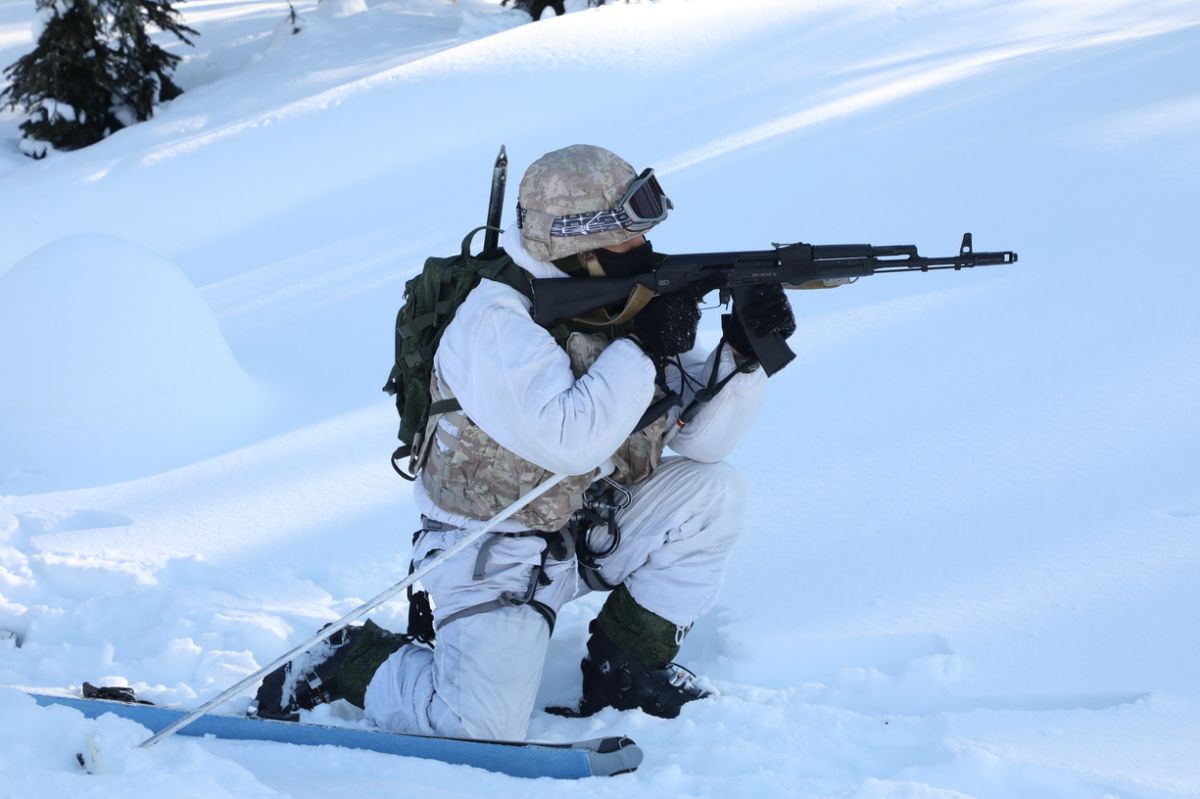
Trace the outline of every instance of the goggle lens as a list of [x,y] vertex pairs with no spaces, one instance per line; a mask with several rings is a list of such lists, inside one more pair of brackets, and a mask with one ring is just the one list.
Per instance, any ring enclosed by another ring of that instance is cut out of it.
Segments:
[[638,178],[631,187],[631,192],[625,203],[625,207],[630,213],[631,217],[641,220],[661,220],[671,206],[652,170],[647,168]]

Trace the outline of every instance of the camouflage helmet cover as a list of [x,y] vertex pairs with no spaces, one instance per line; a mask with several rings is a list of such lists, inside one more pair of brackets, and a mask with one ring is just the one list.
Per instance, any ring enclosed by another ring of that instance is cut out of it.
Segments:
[[530,165],[519,184],[518,200],[521,210],[521,240],[529,253],[540,260],[551,261],[581,252],[619,244],[641,235],[621,228],[583,236],[550,236],[551,225],[556,216],[604,211],[615,207],[638,174],[630,164],[608,150],[597,146],[576,144],[547,153]]

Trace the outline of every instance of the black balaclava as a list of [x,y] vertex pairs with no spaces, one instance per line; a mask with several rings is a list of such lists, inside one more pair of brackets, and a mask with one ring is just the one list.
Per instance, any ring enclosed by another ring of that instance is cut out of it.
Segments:
[[598,249],[593,252],[607,277],[621,278],[650,272],[655,264],[654,254],[651,242],[647,241],[637,247],[625,252],[618,253],[603,249]]

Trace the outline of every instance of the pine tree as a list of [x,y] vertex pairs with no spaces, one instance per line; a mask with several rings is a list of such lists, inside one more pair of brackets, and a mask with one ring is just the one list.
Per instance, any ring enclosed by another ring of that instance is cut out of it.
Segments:
[[131,123],[151,118],[155,103],[172,99],[182,92],[169,76],[182,58],[152,43],[146,29],[150,24],[190,45],[189,35],[198,33],[184,24],[168,0],[37,0],[39,13],[45,25],[34,50],[4,70],[12,82],[0,95],[12,108],[23,107],[27,117],[20,127],[25,137],[22,148],[33,157],[41,157],[46,151],[31,142],[45,142],[58,149],[71,150],[90,145]]

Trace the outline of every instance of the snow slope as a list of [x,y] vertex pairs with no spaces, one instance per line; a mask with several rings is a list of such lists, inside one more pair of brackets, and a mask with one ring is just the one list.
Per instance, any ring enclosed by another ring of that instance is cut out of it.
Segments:
[[[638,774],[568,787],[577,796],[1172,797],[1200,795],[1200,326],[1195,313],[1200,260],[1191,246],[1200,188],[1200,9],[1194,2],[664,0],[605,6],[530,25],[492,0],[297,3],[304,31],[292,37],[280,2],[193,0],[184,13],[202,35],[177,74],[187,92],[151,119],[90,148],[32,163],[17,153],[17,115],[0,111],[0,623],[21,633],[21,648],[0,642],[0,686],[65,690],[89,682],[128,682],[152,700],[191,708],[404,576],[415,515],[407,488],[388,468],[395,414],[379,390],[391,358],[391,326],[404,282],[429,253],[449,253],[484,215],[492,157],[506,143],[514,179],[543,151],[585,140],[657,169],[678,210],[652,237],[663,252],[761,248],[773,241],[917,243],[924,254],[951,254],[969,229],[978,248],[1019,250],[1017,266],[872,278],[836,291],[795,294],[797,361],[776,377],[759,423],[731,460],[753,481],[750,517],[717,609],[697,624],[680,657],[722,691],[671,722],[610,710],[584,721],[536,715],[530,735],[559,741],[624,731],[648,751]],[[147,752],[134,749],[145,731],[112,718],[89,722],[0,687],[0,797],[59,796],[551,796],[565,787],[366,753],[172,739]],[[543,699],[570,698],[595,596],[565,608],[552,646]],[[9,64],[31,45],[32,3],[0,0],[0,60]],[[99,734],[110,774],[81,776],[73,759],[86,734]],[[402,627],[406,608],[394,602],[373,617]],[[704,336],[716,341],[716,312],[705,315]]]

